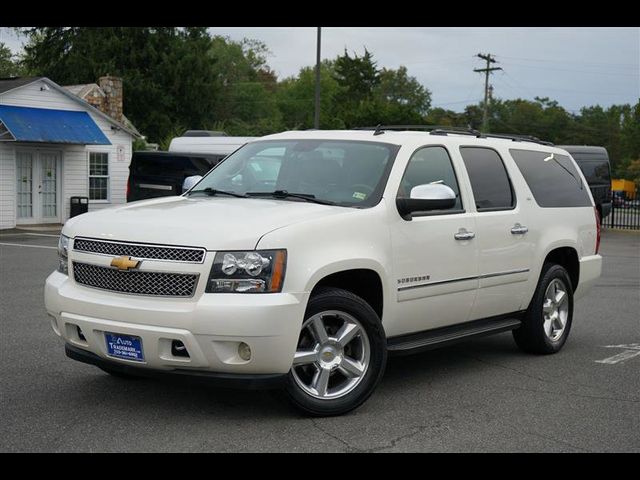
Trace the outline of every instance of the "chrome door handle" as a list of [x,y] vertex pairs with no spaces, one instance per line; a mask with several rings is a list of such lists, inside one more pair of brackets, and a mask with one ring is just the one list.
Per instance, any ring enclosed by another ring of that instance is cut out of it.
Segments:
[[457,240],[469,240],[474,238],[475,237],[475,233],[467,230],[463,228],[460,228],[458,232],[459,233],[454,234],[454,238]]
[[528,231],[528,227],[524,226],[519,223],[516,223],[510,230],[512,234],[517,235],[526,234]]

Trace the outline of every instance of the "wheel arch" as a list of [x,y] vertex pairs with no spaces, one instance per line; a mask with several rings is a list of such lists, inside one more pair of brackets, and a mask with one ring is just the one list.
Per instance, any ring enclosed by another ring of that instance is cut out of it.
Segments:
[[577,250],[572,246],[561,246],[551,249],[546,255],[543,264],[548,263],[552,263],[560,265],[566,269],[569,275],[573,292],[577,290],[579,284],[580,272],[580,264]]
[[309,288],[311,295],[320,287],[331,287],[344,289],[358,296],[367,302],[373,309],[381,320],[383,320],[385,304],[385,285],[383,281],[384,276],[381,272],[381,267],[372,265],[363,264],[346,268],[342,268],[326,269],[316,274],[310,283]]

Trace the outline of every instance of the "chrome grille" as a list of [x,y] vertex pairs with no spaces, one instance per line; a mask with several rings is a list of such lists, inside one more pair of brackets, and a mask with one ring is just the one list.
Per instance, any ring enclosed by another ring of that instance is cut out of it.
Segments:
[[145,271],[121,271],[113,268],[77,262],[73,262],[73,269],[75,281],[80,284],[95,288],[129,294],[172,297],[193,297],[199,274],[170,273]]
[[106,255],[120,256],[124,255],[142,259],[148,259],[192,263],[202,263],[206,252],[204,248],[187,247],[165,246],[151,245],[134,243],[96,240],[80,238],[74,239],[73,249],[76,251]]

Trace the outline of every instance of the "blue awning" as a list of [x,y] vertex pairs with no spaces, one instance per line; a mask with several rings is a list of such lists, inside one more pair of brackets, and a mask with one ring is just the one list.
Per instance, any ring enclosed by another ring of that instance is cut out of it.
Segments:
[[106,137],[87,112],[24,107],[7,105],[0,105],[0,141],[13,141],[70,144],[95,145],[112,145]]

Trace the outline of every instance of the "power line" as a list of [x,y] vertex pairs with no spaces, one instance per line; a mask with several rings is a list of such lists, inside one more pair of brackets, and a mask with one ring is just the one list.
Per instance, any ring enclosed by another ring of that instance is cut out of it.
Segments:
[[538,66],[526,65],[509,62],[510,65],[520,68],[539,69],[549,70],[554,71],[560,71],[574,73],[581,73],[601,75],[617,76],[634,77],[639,77],[640,73],[622,73],[607,71],[609,72],[599,71],[594,71],[580,70],[542,66]]
[[634,68],[638,69],[638,64],[620,63],[611,63],[589,62],[583,62],[564,60],[537,59],[531,58],[515,57],[500,55],[496,55],[496,57],[506,59],[526,61],[539,62],[545,63],[570,64],[582,65],[586,66],[590,65],[610,67]]
[[490,63],[496,63],[496,61],[491,54],[480,54],[479,52],[476,56],[486,61],[486,67],[482,69],[474,69],[475,72],[481,72],[485,73],[485,88],[483,110],[483,123],[482,130],[486,131],[487,124],[488,110],[489,88],[489,76],[493,71],[504,70],[500,67],[490,67]]

